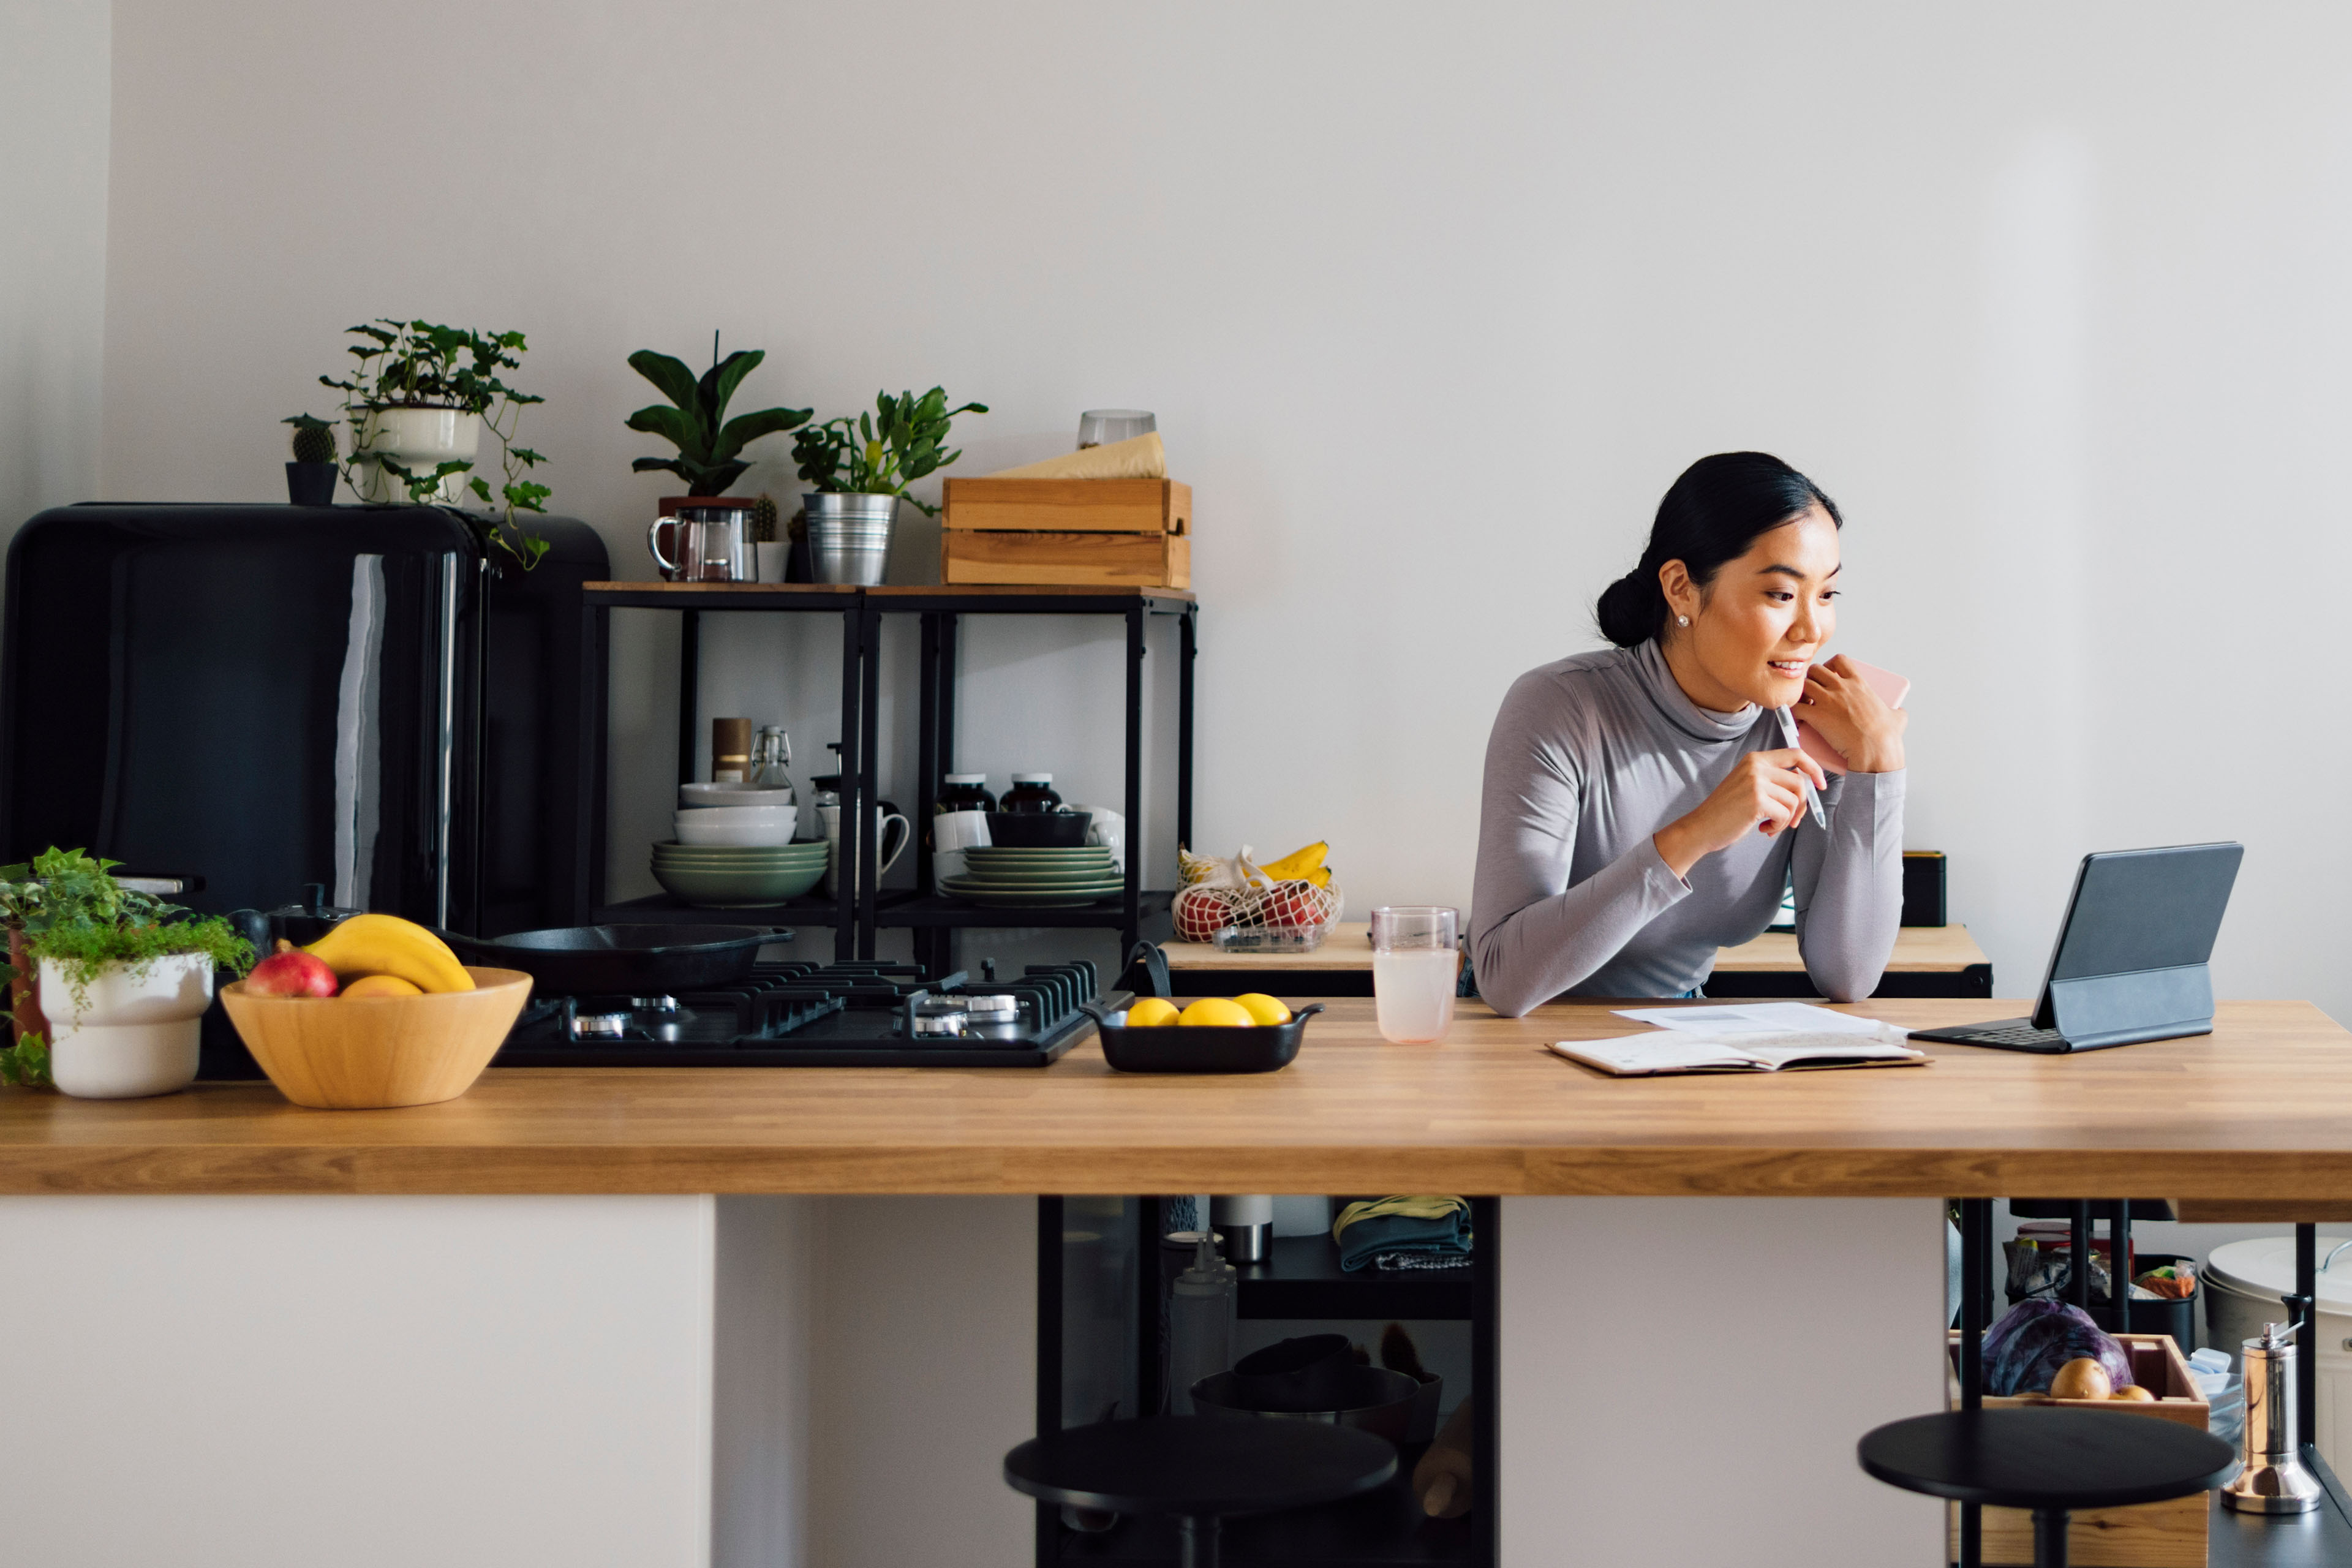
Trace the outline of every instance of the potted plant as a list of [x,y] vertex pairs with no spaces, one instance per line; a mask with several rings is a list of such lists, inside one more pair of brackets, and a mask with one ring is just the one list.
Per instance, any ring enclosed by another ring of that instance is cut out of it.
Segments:
[[677,448],[676,457],[642,457],[632,462],[633,472],[668,470],[687,481],[688,498],[720,496],[751,465],[738,455],[751,441],[799,427],[810,418],[812,410],[771,407],[728,419],[727,407],[743,379],[764,360],[764,351],[739,351],[719,360],[714,335],[714,363],[698,380],[682,361],[647,349],[629,354],[627,363],[670,399],[670,407],[654,404],[632,413],[625,421],[627,428],[661,437]]
[[987,413],[987,406],[972,402],[950,410],[943,389],[936,386],[924,395],[878,393],[874,412],[840,417],[801,430],[793,444],[800,478],[815,488],[803,500],[807,539],[814,581],[877,585],[883,582],[897,502],[903,498],[930,517],[939,510],[912,497],[908,487],[959,458],[961,451],[942,449],[953,417],[964,413]]
[[200,1018],[211,1001],[216,968],[241,973],[253,963],[252,946],[221,917],[195,918],[191,911],[125,888],[110,874],[113,862],[53,847],[26,864],[0,868],[0,912],[9,923],[12,954],[24,958],[9,969],[12,991],[31,979],[31,1005],[46,1016],[49,1037],[24,1033],[0,1058],[0,1079],[23,1085],[52,1084],[66,1094],[87,1098],[128,1098],[171,1092],[191,1082],[198,1066]]
[[[506,384],[499,373],[518,368],[527,345],[521,332],[484,333],[423,321],[381,319],[347,330],[362,340],[347,350],[360,363],[349,380],[320,376],[321,384],[345,393],[342,411],[353,436],[343,476],[362,501],[439,504],[457,510],[467,494],[496,512],[487,520],[464,512],[487,548],[501,550],[528,567],[536,563],[551,546],[514,522],[517,510],[543,513],[550,489],[527,477],[544,457],[513,443],[522,407],[544,401]],[[473,472],[485,428],[499,441],[504,480],[495,498],[486,479]]]
[[286,464],[289,504],[302,506],[331,505],[339,473],[339,454],[333,424],[305,412],[281,421],[295,427],[291,441],[292,459]]

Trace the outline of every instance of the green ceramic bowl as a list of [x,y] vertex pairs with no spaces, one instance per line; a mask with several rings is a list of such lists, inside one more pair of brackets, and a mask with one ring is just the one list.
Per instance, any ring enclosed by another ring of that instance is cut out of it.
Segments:
[[805,894],[822,879],[824,868],[821,862],[814,867],[779,871],[705,871],[658,864],[653,868],[656,879],[668,892],[687,904],[706,908],[754,908],[775,904]]

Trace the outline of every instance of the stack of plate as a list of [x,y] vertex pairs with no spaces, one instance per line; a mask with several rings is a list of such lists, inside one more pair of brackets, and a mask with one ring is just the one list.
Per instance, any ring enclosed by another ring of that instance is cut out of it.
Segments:
[[1108,847],[1097,845],[1071,847],[971,847],[963,851],[967,866],[966,875],[941,882],[945,892],[988,907],[1009,908],[1076,907],[1094,903],[1121,891],[1123,880]]
[[823,878],[827,861],[827,844],[817,841],[764,847],[714,847],[660,842],[652,847],[652,871],[659,884],[680,901],[696,907],[727,909],[763,907],[807,893]]

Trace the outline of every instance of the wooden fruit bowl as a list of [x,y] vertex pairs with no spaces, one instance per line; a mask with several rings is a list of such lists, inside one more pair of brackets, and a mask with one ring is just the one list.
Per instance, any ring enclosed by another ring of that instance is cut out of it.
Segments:
[[525,973],[509,969],[467,966],[478,986],[474,991],[385,997],[292,997],[250,994],[241,980],[221,988],[221,1001],[240,1037],[275,1086],[294,1104],[319,1109],[373,1109],[429,1104],[457,1098],[468,1089],[500,1047],[530,994],[533,980]]

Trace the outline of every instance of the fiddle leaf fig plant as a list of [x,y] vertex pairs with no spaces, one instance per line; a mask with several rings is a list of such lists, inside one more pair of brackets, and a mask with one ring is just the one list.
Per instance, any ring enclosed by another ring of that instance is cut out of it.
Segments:
[[887,495],[904,499],[929,516],[937,517],[939,509],[913,498],[907,487],[960,458],[961,451],[942,449],[953,417],[966,413],[988,413],[987,405],[972,402],[950,410],[943,389],[936,386],[919,397],[908,390],[896,396],[878,392],[875,410],[854,417],[844,416],[802,431],[793,444],[799,476],[821,492]]
[[627,363],[669,398],[669,405],[651,405],[628,416],[627,428],[661,437],[677,448],[676,457],[641,457],[632,463],[633,471],[669,470],[686,480],[689,496],[719,496],[751,466],[738,455],[751,441],[802,426],[811,416],[812,410],[772,407],[727,418],[729,403],[744,378],[764,360],[764,351],[738,351],[717,362],[698,379],[683,361],[648,349],[629,354]]

